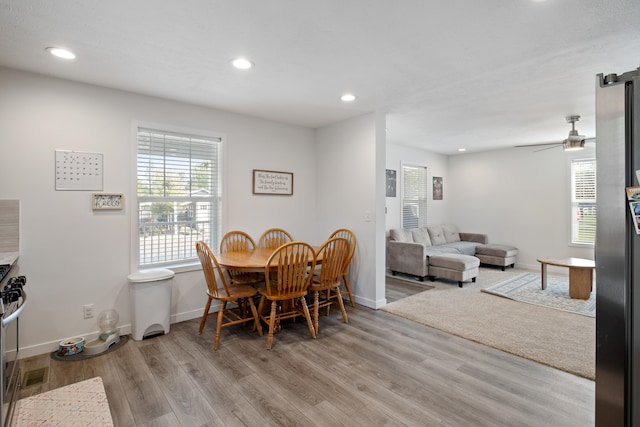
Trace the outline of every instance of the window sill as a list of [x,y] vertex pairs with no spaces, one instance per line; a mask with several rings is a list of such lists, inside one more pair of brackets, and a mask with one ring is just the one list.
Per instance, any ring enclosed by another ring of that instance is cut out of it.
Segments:
[[201,264],[198,262],[192,262],[194,263],[174,264],[164,265],[160,265],[152,267],[140,267],[139,270],[159,268],[169,269],[170,270],[177,274],[181,273],[201,270]]

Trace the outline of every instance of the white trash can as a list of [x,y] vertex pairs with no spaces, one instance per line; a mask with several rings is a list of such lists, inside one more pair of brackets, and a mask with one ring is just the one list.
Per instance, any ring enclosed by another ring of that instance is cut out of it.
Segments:
[[173,271],[166,269],[151,269],[137,272],[129,275],[131,303],[132,327],[132,339],[141,340],[149,336],[169,333],[170,328],[170,317],[172,286],[172,280],[175,275]]

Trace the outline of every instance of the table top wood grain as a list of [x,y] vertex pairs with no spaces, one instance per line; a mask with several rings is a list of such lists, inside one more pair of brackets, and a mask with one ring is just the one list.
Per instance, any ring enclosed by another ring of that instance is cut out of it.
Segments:
[[595,269],[595,261],[579,258],[570,257],[566,258],[546,257],[542,257],[537,259],[537,261],[543,264],[572,268],[576,268]]
[[[253,250],[245,252],[230,252],[214,254],[220,266],[228,269],[241,271],[254,272],[260,272],[264,271],[268,257],[276,250],[273,248],[266,249],[262,248],[257,248]],[[320,246],[312,246],[316,254]],[[311,258],[308,262],[312,262]]]

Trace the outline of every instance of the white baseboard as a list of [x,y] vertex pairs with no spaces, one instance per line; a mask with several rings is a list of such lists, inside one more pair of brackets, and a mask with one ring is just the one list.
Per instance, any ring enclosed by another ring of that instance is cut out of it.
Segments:
[[[20,348],[19,351],[18,359],[22,359],[53,352],[58,350],[60,342],[72,338],[70,337],[62,337],[57,340],[38,344],[26,347]],[[204,307],[200,309],[171,315],[170,318],[170,324],[177,323],[201,317]],[[99,338],[100,331],[96,331],[82,335],[85,339],[87,343]],[[132,330],[131,324],[126,324],[118,327],[120,335],[126,335],[131,334]],[[12,356],[11,352],[9,352],[8,356]]]

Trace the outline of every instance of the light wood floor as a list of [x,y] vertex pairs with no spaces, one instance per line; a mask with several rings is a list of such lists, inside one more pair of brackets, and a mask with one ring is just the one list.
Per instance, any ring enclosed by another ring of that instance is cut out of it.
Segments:
[[48,354],[22,360],[23,371],[49,366],[48,382],[21,390],[21,398],[97,376],[102,377],[116,426],[378,426],[594,426],[594,382],[402,319],[386,312],[347,306],[350,324],[344,324],[337,309],[321,319],[319,337],[312,341],[304,321],[284,325],[283,330],[275,335],[273,350],[266,351],[266,336],[260,337],[248,327],[224,328],[219,352],[212,351],[215,317],[211,315],[202,335],[197,334],[199,319],[171,325],[170,334],[141,341],[130,340],[122,348],[95,358],[75,362],[52,360]]

